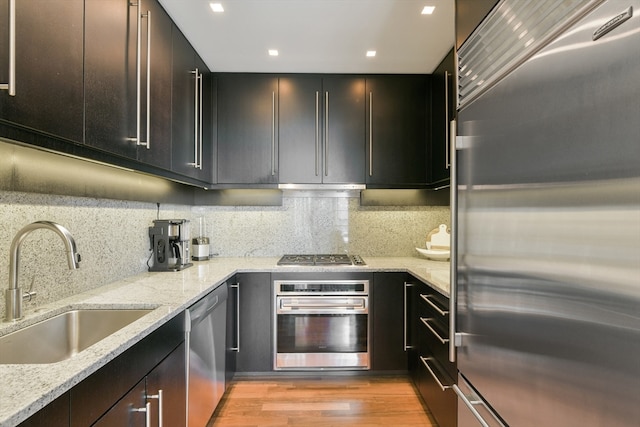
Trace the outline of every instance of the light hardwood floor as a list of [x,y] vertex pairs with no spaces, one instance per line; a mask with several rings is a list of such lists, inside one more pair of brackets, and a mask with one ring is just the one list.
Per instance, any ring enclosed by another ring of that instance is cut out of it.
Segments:
[[408,426],[437,427],[436,423],[417,395],[409,379],[404,377],[325,377],[306,378],[277,378],[259,379],[243,378],[234,380],[207,427],[242,426],[246,427],[259,426],[378,426],[393,427]]

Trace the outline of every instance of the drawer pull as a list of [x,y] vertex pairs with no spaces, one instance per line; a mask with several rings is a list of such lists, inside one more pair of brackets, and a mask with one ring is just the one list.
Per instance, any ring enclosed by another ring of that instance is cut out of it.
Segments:
[[431,332],[442,344],[446,344],[450,340],[448,338],[444,338],[430,325],[429,321],[431,321],[434,319],[420,317],[421,322],[428,328]]
[[428,295],[420,294],[420,297],[426,302],[433,308],[441,315],[444,316],[450,313],[448,312],[450,311],[445,311],[443,310],[430,299],[430,298],[434,297],[432,295]]
[[434,359],[430,358],[427,358],[420,356],[420,359],[429,372],[436,382],[442,391],[444,391],[451,388],[453,386],[449,385],[444,385],[440,380],[435,373],[435,372],[431,367],[428,362]]

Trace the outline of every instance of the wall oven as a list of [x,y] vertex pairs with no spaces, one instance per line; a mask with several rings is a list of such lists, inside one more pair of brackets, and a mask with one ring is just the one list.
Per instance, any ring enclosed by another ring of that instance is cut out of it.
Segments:
[[332,280],[312,279],[274,280],[274,370],[350,370],[354,369],[365,370],[370,368],[369,279],[354,279]]

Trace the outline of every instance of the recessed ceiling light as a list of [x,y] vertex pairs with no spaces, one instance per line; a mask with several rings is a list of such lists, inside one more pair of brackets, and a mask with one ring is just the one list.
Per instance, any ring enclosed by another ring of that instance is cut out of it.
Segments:
[[215,3],[211,2],[210,5],[211,9],[216,13],[220,13],[224,12],[224,9],[221,3]]
[[374,50],[370,50],[366,52],[366,56],[369,57],[375,57],[376,55],[376,51]]
[[268,52],[269,55],[272,56],[278,56],[279,54],[278,50],[274,49],[269,49]]
[[435,6],[425,6],[422,11],[421,13],[427,15],[429,15],[433,13],[435,9]]

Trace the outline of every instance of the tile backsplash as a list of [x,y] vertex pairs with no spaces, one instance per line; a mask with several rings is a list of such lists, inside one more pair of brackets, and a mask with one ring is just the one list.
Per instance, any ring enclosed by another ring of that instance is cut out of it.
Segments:
[[[415,246],[424,246],[427,233],[441,223],[449,224],[450,211],[448,207],[361,207],[357,197],[284,197],[282,207],[237,207],[161,205],[146,203],[4,191],[0,191],[0,240],[4,242],[0,247],[0,285],[4,290],[8,286],[9,248],[13,237],[23,226],[38,220],[54,221],[68,228],[75,239],[82,261],[78,270],[70,271],[67,266],[63,245],[58,235],[46,230],[35,230],[22,242],[18,283],[25,291],[32,285],[37,294],[35,301],[26,303],[25,310],[146,271],[149,252],[148,228],[157,217],[190,219],[192,237],[198,236],[201,222],[206,236],[210,236],[212,253],[222,256],[279,256],[285,253],[356,253],[366,256],[415,256]],[[0,303],[0,316],[4,318],[5,305]]]

